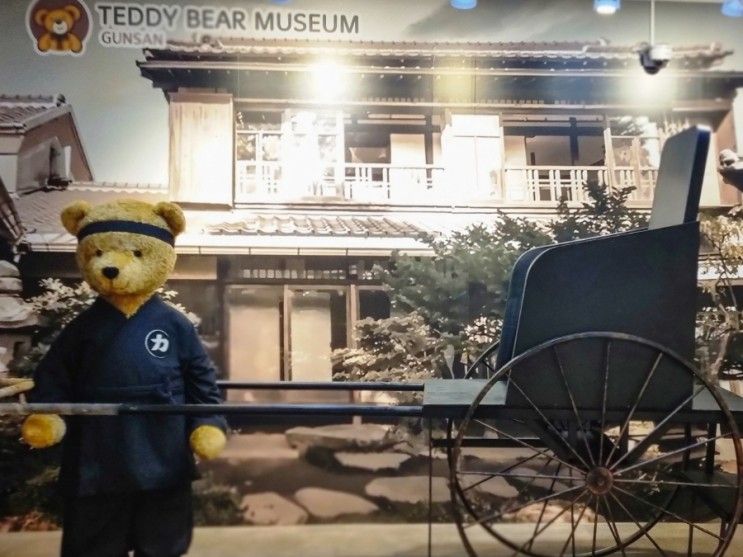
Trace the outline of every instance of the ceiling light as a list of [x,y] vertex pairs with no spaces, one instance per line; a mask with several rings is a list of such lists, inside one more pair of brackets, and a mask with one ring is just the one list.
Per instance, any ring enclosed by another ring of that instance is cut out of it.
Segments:
[[621,0],[594,0],[594,10],[598,13],[604,15],[611,15],[615,13],[619,10],[621,4]]
[[729,17],[743,17],[743,0],[724,0],[721,9],[722,14]]
[[477,5],[477,0],[450,0],[450,4],[453,8],[461,10],[467,10],[475,8]]

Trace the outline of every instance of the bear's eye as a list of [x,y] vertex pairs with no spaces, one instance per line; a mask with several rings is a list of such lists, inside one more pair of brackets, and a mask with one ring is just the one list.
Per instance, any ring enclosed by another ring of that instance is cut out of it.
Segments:
[[97,251],[96,249],[95,255],[98,257],[102,256],[103,254],[102,250],[98,249]]
[[142,251],[140,250],[134,250],[133,252],[134,256],[138,258],[142,257]]

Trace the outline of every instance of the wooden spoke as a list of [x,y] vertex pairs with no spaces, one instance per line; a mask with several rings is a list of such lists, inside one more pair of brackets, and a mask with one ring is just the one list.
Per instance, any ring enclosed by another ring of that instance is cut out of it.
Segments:
[[509,508],[508,510],[490,514],[477,520],[474,524],[480,524],[488,522],[492,522],[502,517],[503,515],[515,513],[530,505],[540,503],[544,501],[557,498],[584,488],[583,486],[577,486],[539,498],[533,501],[529,501],[514,508]]
[[588,455],[592,465],[596,467],[596,462],[588,443],[586,432],[582,427],[583,422],[581,419],[572,391],[570,388],[559,354],[557,346],[553,346],[552,351],[564,386],[571,404],[572,409],[576,419],[576,424],[580,431],[583,432],[582,438]]
[[655,547],[659,552],[663,556],[667,557],[667,554],[663,550],[658,544],[646,530],[642,528],[638,521],[634,516],[616,496],[610,491],[609,494],[617,503],[622,509],[630,518],[635,524],[642,533]]
[[[530,543],[528,545],[529,548],[531,548],[533,540],[534,540],[536,533],[539,529],[540,524],[548,505],[548,501],[544,501],[534,529]],[[557,479],[556,475],[552,480],[548,491],[553,492],[554,488]],[[560,468],[562,465],[558,463],[556,474],[559,474]]]
[[613,481],[617,483],[642,484],[658,486],[672,486],[706,488],[715,488],[736,489],[735,485],[728,484],[708,483],[680,482],[682,481],[654,480],[638,480],[615,477]]
[[560,433],[551,422],[521,388],[512,377],[509,377],[509,386],[515,387],[524,398],[536,412],[544,422],[547,428],[551,430],[555,435],[572,454],[584,465],[586,469],[590,469],[591,467],[570,444],[564,439]]
[[[504,431],[502,431],[491,424],[489,424],[478,419],[475,419],[474,422],[479,424],[486,428],[513,441],[524,446],[533,450],[533,447],[527,443],[511,435]],[[573,469],[579,472],[584,473],[584,471],[569,463],[553,455],[552,458],[558,462],[569,468]]]
[[[548,462],[554,461],[556,460],[546,455],[545,453],[549,452],[549,448],[541,450],[537,453],[515,463],[498,472],[504,473],[521,466],[531,460],[540,456],[545,456],[548,458]],[[463,488],[463,491],[467,491],[474,488],[483,483],[487,482],[490,478],[487,477]]]
[[[638,393],[619,432],[618,439],[621,439],[628,429],[632,418],[651,380],[663,357],[663,352],[657,354],[657,356]],[[616,445],[613,446],[605,462],[610,463],[617,447]]]
[[521,552],[528,547],[531,548],[536,537],[538,537],[541,533],[545,531],[562,516],[581,498],[588,492],[588,490],[584,490],[571,500],[571,507],[566,506],[552,518],[540,529],[534,533],[531,539],[524,543],[521,547],[516,550],[517,554]]
[[595,554],[596,550],[597,535],[598,519],[598,495],[596,495],[594,499],[596,503],[595,508],[596,510],[594,514],[593,530],[592,539],[592,554],[596,555]]
[[679,515],[668,510],[660,507],[650,502],[643,498],[639,497],[624,489],[615,486],[616,491],[625,495],[650,507],[676,519],[702,532],[719,540],[723,539],[722,537],[684,518]]
[[574,517],[573,513],[574,503],[571,503],[571,526],[572,526],[570,534],[568,538],[563,546],[559,555],[562,557],[567,549],[568,545],[572,542],[573,554],[575,554],[575,532],[586,511],[588,507],[588,502],[586,502],[582,509],[577,521],[574,521]]
[[469,475],[512,478],[528,478],[541,479],[570,481],[571,482],[576,479],[570,476],[558,475],[525,474],[496,473],[480,471],[465,471],[458,472],[462,475]]
[[661,461],[676,455],[717,440],[728,437],[730,434],[728,433],[703,440],[688,446],[668,452],[648,460],[639,462],[629,466],[614,473],[617,477],[629,471],[643,467],[653,463]]
[[[608,393],[610,360],[610,356],[612,343],[609,339],[606,344],[606,352],[604,366],[603,389],[602,397],[601,420],[599,434],[599,457],[598,462],[603,463],[603,433],[606,428],[606,417]],[[612,439],[612,444],[615,446]]]
[[616,528],[616,521],[614,520],[610,505],[607,499],[603,497],[599,497],[598,500],[599,502],[597,510],[598,512],[600,507],[600,503],[603,502],[605,507],[607,511],[607,515],[606,519],[607,525],[615,541],[623,556],[627,557],[624,549],[624,545],[622,542],[617,529]]
[[[693,393],[673,409],[671,413],[667,415],[664,419],[657,423],[653,430],[644,437],[647,438],[651,438],[659,431],[683,408],[701,393],[704,389],[705,385],[700,385],[695,389]],[[645,447],[642,442],[621,457],[609,467],[611,471],[617,468],[618,464],[638,451],[638,447]]]

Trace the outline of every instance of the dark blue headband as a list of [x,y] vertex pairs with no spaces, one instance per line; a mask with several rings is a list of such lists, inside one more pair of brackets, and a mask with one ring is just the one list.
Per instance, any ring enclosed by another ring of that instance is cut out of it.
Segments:
[[150,236],[160,240],[172,246],[175,244],[175,238],[171,232],[158,226],[134,221],[116,220],[100,221],[91,223],[83,227],[77,234],[78,241],[82,241],[86,237],[93,234],[108,232],[125,232]]

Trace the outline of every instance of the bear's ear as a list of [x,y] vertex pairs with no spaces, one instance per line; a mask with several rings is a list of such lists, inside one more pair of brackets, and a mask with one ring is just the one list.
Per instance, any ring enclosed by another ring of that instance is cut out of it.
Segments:
[[64,208],[61,214],[61,221],[64,227],[71,235],[76,236],[80,228],[80,223],[85,216],[90,212],[91,208],[90,204],[85,201],[78,201]]
[[158,215],[164,219],[173,235],[176,236],[184,231],[185,227],[185,217],[180,207],[173,203],[167,202],[158,202],[154,208],[154,213]]
[[80,19],[82,14],[81,14],[80,10],[77,6],[73,5],[65,5],[64,10],[68,12],[73,18],[76,21]]
[[33,19],[34,17],[34,22],[38,24],[40,26],[44,27],[44,19],[49,12],[49,10],[45,9],[38,9],[34,14]]

